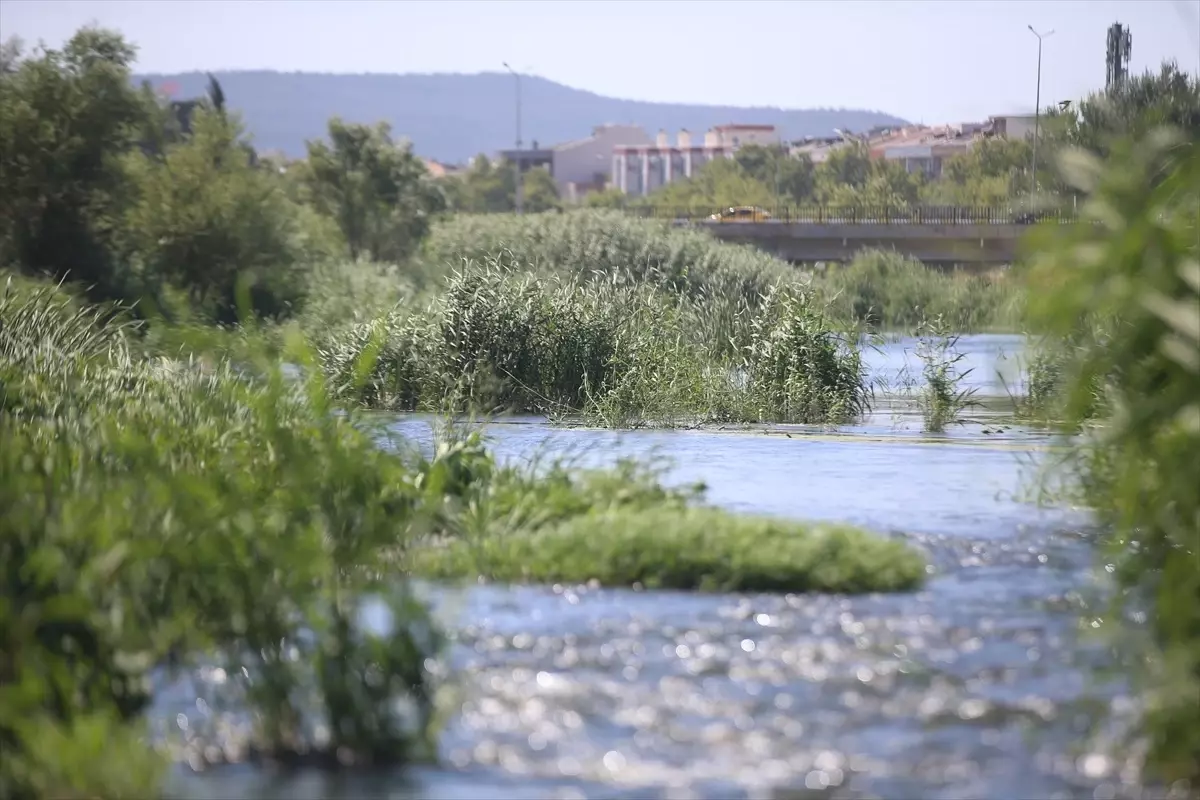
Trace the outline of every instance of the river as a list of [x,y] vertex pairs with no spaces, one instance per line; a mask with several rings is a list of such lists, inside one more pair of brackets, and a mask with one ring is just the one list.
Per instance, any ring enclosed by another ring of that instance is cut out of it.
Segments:
[[[846,522],[910,540],[928,554],[932,575],[920,593],[869,596],[692,594],[579,587],[423,587],[437,617],[452,638],[445,662],[462,700],[440,736],[440,764],[390,772],[268,774],[243,764],[194,773],[182,764],[172,774],[171,793],[181,797],[366,797],[459,798],[658,797],[1099,798],[1138,795],[1137,778],[1120,763],[1084,745],[1091,712],[1098,705],[1125,716],[1135,707],[1122,680],[1102,681],[1095,670],[1112,662],[1084,614],[1102,585],[1085,514],[1070,509],[1037,507],[1022,499],[1036,466],[1055,443],[1045,434],[1000,423],[986,408],[937,437],[921,434],[919,415],[892,409],[838,430],[780,426],[748,430],[623,432],[555,429],[534,418],[490,425],[491,445],[502,459],[574,450],[585,463],[603,463],[620,455],[663,456],[674,462],[669,481],[705,481],[710,502],[737,511]],[[1019,376],[1012,360],[1021,345],[1017,337],[974,336],[959,342],[973,372],[966,380],[996,405]],[[161,724],[183,726],[211,712],[182,681],[160,697],[154,714]],[[911,359],[912,342],[899,340],[868,356],[873,374],[888,378]],[[397,415],[390,430],[420,444],[430,442],[428,419]]]

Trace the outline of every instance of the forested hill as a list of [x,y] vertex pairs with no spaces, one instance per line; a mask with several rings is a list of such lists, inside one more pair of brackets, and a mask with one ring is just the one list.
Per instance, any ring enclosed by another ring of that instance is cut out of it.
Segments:
[[[395,135],[409,138],[420,155],[446,162],[461,162],[474,155],[511,147],[515,136],[514,79],[506,73],[414,75],[285,73],[266,71],[232,71],[212,73],[221,83],[228,107],[240,111],[259,151],[278,150],[295,157],[304,154],[304,140],[324,136],[327,120],[334,114],[353,122],[390,121]],[[903,121],[881,112],[841,109],[792,110],[638,102],[605,97],[536,77],[522,77],[522,140],[547,145],[588,136],[595,125],[608,122],[640,124],[652,135],[662,128],[674,136],[681,128],[700,133],[712,126],[729,123],[776,124],[787,138],[832,134],[834,127],[855,132]],[[198,72],[171,75],[149,74],[136,76],[135,81],[149,80],[155,88],[174,83],[173,97],[180,100],[204,95],[208,78]]]

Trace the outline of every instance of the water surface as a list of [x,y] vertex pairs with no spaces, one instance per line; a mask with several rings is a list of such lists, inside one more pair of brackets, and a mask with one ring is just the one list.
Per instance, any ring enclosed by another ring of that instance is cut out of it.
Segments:
[[[1038,508],[1022,500],[1022,487],[1053,443],[1046,435],[982,420],[931,438],[920,433],[914,416],[883,415],[837,430],[782,426],[745,431],[627,432],[552,429],[534,418],[490,426],[491,445],[503,460],[574,451],[582,463],[607,463],[622,455],[670,457],[670,482],[705,481],[709,501],[735,511],[848,522],[912,541],[930,558],[930,581],[919,593],[867,596],[694,594],[564,586],[424,586],[438,619],[453,636],[445,664],[462,698],[440,739],[440,765],[407,770],[327,776],[304,772],[278,777],[244,766],[174,773],[174,789],[189,797],[661,797],[1098,798],[1137,795],[1136,774],[1083,742],[1095,707],[1126,714],[1133,706],[1121,681],[1101,683],[1094,672],[1111,658],[1090,636],[1085,611],[1099,574],[1084,514],[1068,509]],[[998,383],[986,374],[1008,342],[1000,336],[968,339],[982,392],[996,392]],[[172,725],[214,713],[179,689],[160,700],[159,716]],[[427,447],[429,419],[396,415],[390,431]],[[873,356],[876,373],[902,368],[905,342]]]

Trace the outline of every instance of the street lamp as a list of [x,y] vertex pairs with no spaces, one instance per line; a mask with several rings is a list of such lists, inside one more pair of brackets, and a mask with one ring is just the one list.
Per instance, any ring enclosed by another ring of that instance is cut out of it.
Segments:
[[506,62],[502,62],[504,67],[514,77],[516,90],[515,99],[516,121],[516,155],[514,159],[515,179],[515,208],[518,215],[523,214],[523,179],[521,165],[521,150],[522,146],[521,131],[521,90],[520,75],[509,66]]
[[1033,159],[1032,178],[1033,192],[1036,196],[1038,187],[1037,178],[1037,153],[1040,134],[1040,82],[1043,40],[1054,34],[1053,29],[1045,33],[1038,33],[1030,24],[1028,28],[1038,40],[1037,85],[1035,107],[1035,132],[1033,146]]

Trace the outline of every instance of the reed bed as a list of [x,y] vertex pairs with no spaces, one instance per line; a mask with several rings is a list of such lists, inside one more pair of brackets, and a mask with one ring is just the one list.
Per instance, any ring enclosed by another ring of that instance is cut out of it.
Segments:
[[481,264],[469,263],[450,277],[442,293],[424,307],[401,307],[375,320],[330,333],[321,344],[321,360],[334,386],[350,386],[354,366],[368,347],[378,347],[374,369],[358,390],[341,395],[366,407],[396,410],[459,410],[472,406],[492,412],[535,413],[612,427],[675,426],[723,422],[836,423],[857,418],[870,406],[856,336],[839,333],[812,295],[795,286],[771,286],[754,302],[742,301],[732,315],[722,303],[715,319],[707,296],[682,296],[644,285],[537,275],[494,257]]

